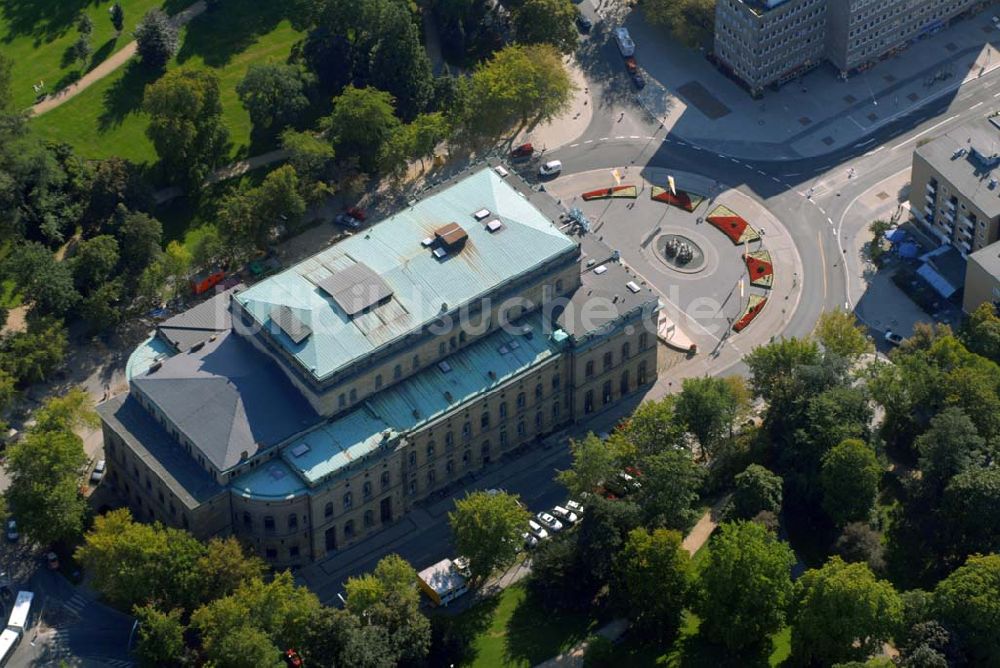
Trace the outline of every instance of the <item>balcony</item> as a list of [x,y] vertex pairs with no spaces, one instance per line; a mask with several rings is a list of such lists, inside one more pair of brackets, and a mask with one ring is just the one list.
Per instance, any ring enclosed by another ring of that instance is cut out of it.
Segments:
[[949,200],[946,204],[949,211],[950,211],[954,212],[956,208],[956,202],[952,200]]
[[948,223],[954,224],[956,220],[956,216],[953,210],[949,210],[944,212],[944,217],[950,222]]
[[935,203],[935,198],[928,194],[925,198],[926,202],[929,206],[933,207]]
[[926,190],[930,195],[934,195],[936,192],[936,186],[929,182],[926,185]]

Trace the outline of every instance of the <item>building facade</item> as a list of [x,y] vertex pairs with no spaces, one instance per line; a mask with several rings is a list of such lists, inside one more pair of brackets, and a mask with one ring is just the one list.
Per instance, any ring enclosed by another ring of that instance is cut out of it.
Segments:
[[986,302],[1000,307],[1000,243],[996,243],[979,250],[970,255],[967,262],[963,298],[963,309],[966,313],[970,313]]
[[983,0],[718,0],[716,9],[714,56],[719,64],[738,79],[755,95],[761,94],[766,86],[779,86],[825,60],[830,61],[843,77],[863,70],[907,47],[915,41],[945,27],[958,16],[985,7]]
[[461,486],[466,477],[572,423],[589,417],[654,382],[657,372],[656,320],[659,301],[603,244],[589,237],[571,238],[556,227],[562,213],[551,198],[485,169],[442,188],[395,215],[251,287],[229,290],[166,322],[129,359],[130,392],[100,405],[108,464],[107,481],[120,491],[138,518],[186,528],[201,537],[235,535],[276,567],[304,565],[362,540],[405,516],[417,504],[443,489]]

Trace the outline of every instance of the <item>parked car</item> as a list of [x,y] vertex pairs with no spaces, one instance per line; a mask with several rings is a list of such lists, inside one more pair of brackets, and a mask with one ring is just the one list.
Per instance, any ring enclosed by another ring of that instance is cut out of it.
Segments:
[[19,534],[16,522],[13,518],[7,519],[6,528],[6,536],[8,541],[12,542],[16,542],[19,538]]
[[644,78],[641,73],[635,72],[631,77],[633,83],[638,90],[644,89],[646,82]]
[[626,69],[629,74],[635,74],[638,70],[637,61],[633,56],[629,56],[624,59]]
[[566,508],[572,512],[574,512],[577,516],[582,517],[584,509],[584,506],[578,502],[574,500],[568,500],[565,505]]
[[552,160],[543,164],[539,169],[539,176],[554,176],[560,174],[562,167],[562,163],[558,160]]
[[581,33],[589,33],[593,26],[593,22],[587,17],[583,13],[578,13],[576,20],[576,24],[578,28]]
[[533,145],[530,143],[525,143],[518,146],[511,151],[511,159],[531,157],[534,152]]
[[884,335],[885,341],[893,346],[897,346],[903,343],[904,337],[896,333],[891,330],[887,330]]
[[494,168],[495,173],[496,173],[502,178],[506,178],[509,174],[508,170],[501,165],[496,165]]
[[539,540],[543,540],[549,537],[548,531],[537,522],[535,520],[529,519],[528,526],[529,533]]
[[344,211],[349,215],[357,220],[362,222],[366,221],[367,217],[366,211],[364,209],[357,207],[349,207]]
[[570,525],[574,524],[579,520],[579,516],[574,512],[562,506],[555,506],[552,511],[552,514],[556,517]]
[[60,566],[58,555],[54,552],[51,551],[46,554],[46,561],[47,565],[50,570],[58,570]]
[[103,478],[105,474],[106,468],[106,460],[102,459],[97,462],[94,468],[93,472],[91,473],[90,480],[93,483],[99,483]]
[[347,213],[342,213],[337,215],[334,219],[336,223],[349,228],[356,229],[360,227],[360,221]]
[[551,514],[546,512],[541,512],[536,515],[537,520],[546,528],[554,533],[561,531],[565,526]]
[[614,29],[614,35],[617,45],[622,56],[626,57],[634,55],[635,51],[635,44],[626,28],[622,27],[619,27]]
[[299,653],[294,649],[287,649],[284,654],[284,659],[288,668],[301,668],[303,665],[303,661]]
[[525,548],[530,549],[537,547],[539,541],[536,536],[529,532],[524,532],[522,536],[524,543]]

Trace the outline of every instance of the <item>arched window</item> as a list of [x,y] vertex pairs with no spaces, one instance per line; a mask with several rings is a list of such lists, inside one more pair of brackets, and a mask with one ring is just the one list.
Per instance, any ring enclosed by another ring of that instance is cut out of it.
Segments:
[[524,408],[526,404],[526,395],[522,392],[517,395],[516,404],[518,411]]
[[455,470],[455,463],[453,459],[449,458],[446,463],[446,471],[449,476],[453,475]]
[[640,350],[645,350],[647,346],[648,342],[648,333],[644,332],[640,334],[639,339],[638,346]]
[[417,462],[417,457],[415,451],[411,450],[409,453],[408,460],[410,467],[416,466]]
[[587,414],[593,412],[594,407],[593,398],[593,390],[589,390],[585,393],[584,404],[584,413]]
[[447,448],[452,448],[454,444],[453,432],[449,431],[445,435],[445,443]]
[[391,478],[389,471],[383,471],[381,475],[381,485],[383,490],[389,487]]
[[563,292],[564,284],[562,279],[557,279],[555,285],[555,290],[557,294],[559,294]]
[[435,456],[435,441],[429,441],[426,447],[427,460],[432,460]]
[[370,498],[372,494],[372,485],[370,481],[365,481],[362,488],[363,498],[366,499]]
[[414,370],[418,369],[420,364],[420,360],[419,355],[414,354],[412,360],[412,369]]
[[345,510],[352,508],[353,504],[353,497],[351,492],[346,492],[343,496],[343,506]]
[[462,432],[463,440],[467,440],[471,438],[471,423],[465,422],[462,428]]
[[561,408],[559,403],[555,402],[552,406],[552,414],[553,420],[558,420],[560,414]]
[[517,423],[517,433],[519,438],[521,438],[525,435],[526,431],[526,427],[525,422],[522,420]]
[[647,380],[647,365],[646,361],[642,361],[639,365],[637,375],[637,382],[639,386],[646,384]]
[[343,532],[345,537],[349,539],[353,537],[355,533],[354,520],[349,520],[345,523]]
[[375,525],[374,518],[374,512],[370,509],[365,511],[364,516],[364,524],[365,528],[369,528]]
[[613,354],[609,351],[604,353],[603,358],[603,368],[605,371],[610,369],[613,364]]
[[624,395],[628,393],[630,389],[629,384],[629,372],[627,369],[622,372],[621,376],[620,385],[620,394]]
[[334,511],[334,506],[332,502],[326,502],[324,509],[324,517],[328,518],[333,516]]
[[463,329],[459,334],[459,342],[463,344],[466,342],[467,338],[467,334]]
[[375,389],[379,389],[382,387],[383,381],[382,376],[381,374],[377,374],[375,378]]
[[541,412],[537,412],[535,416],[535,431],[541,431],[543,426],[543,416]]
[[273,516],[264,516],[264,528],[266,533],[273,533],[275,530],[275,521]]
[[499,414],[501,419],[505,419],[507,416],[507,406],[505,402],[501,402],[499,406]]
[[488,429],[490,425],[490,415],[488,411],[481,413],[481,429]]
[[588,378],[592,377],[594,374],[594,364],[593,360],[587,360],[585,367],[585,377]]
[[436,479],[436,473],[435,469],[431,468],[427,473],[428,486],[434,486]]
[[543,387],[541,383],[537,383],[535,387],[535,399],[538,400],[542,399],[543,393]]
[[298,525],[298,517],[296,513],[289,513],[287,520],[288,529],[293,530],[297,529]]
[[609,380],[604,382],[602,390],[602,404],[607,405],[612,399],[612,382]]
[[484,458],[490,455],[491,446],[489,441],[485,441],[481,447],[481,454]]
[[625,342],[622,346],[621,353],[622,359],[627,360],[630,356],[630,342]]
[[441,357],[445,356],[447,350],[446,349],[446,343],[443,341],[439,343],[439,357]]
[[462,458],[463,466],[468,467],[471,462],[471,450],[467,449],[463,452]]

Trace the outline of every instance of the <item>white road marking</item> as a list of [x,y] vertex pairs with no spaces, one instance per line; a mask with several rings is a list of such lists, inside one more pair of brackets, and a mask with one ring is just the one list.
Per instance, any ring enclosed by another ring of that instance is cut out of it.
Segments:
[[776,177],[772,176],[771,179],[777,183],[779,183],[780,185],[781,181]]
[[585,144],[589,144],[593,142],[595,140],[587,140],[583,143]]
[[730,157],[730,161],[736,164],[741,164],[740,160],[736,159],[737,158]]
[[623,136],[616,136],[615,139],[618,140],[624,139],[627,137]]
[[767,176],[766,172],[760,169],[756,169],[757,173]]
[[982,101],[979,102],[971,106],[969,110],[974,109],[980,106],[985,103]]
[[571,144],[570,147],[573,148],[577,147],[581,144],[577,143],[573,143],[575,144]]
[[938,127],[947,123],[957,117],[957,114],[951,116],[944,120],[908,139],[894,146],[893,149],[899,148],[907,144],[932,131]]
[[695,145],[691,145],[691,148],[696,151],[702,151],[703,149]]
[[793,177],[801,175],[798,173],[790,173],[785,175],[785,176],[789,177]]
[[609,138],[607,137],[602,137],[604,138],[600,138],[599,141],[605,141]]
[[640,136],[631,136],[628,138],[633,139],[640,139]]
[[856,145],[854,146],[859,148],[875,142],[875,138],[874,138],[869,139],[869,140],[855,144]]
[[828,223],[832,226],[834,225],[834,222],[831,217],[827,216]]
[[993,95],[994,98],[999,97],[1000,97],[1000,92],[997,93]]
[[864,157],[868,157],[884,149],[885,147],[884,145],[866,153]]

